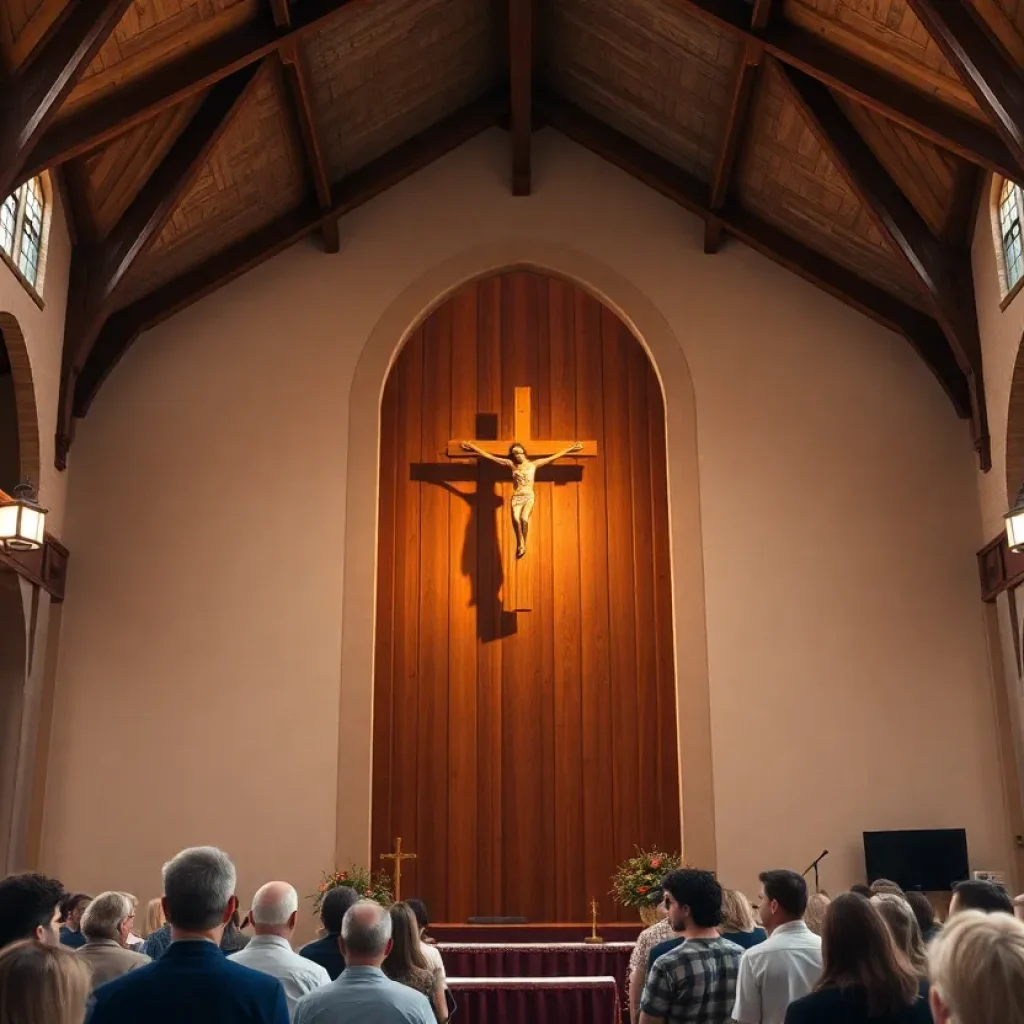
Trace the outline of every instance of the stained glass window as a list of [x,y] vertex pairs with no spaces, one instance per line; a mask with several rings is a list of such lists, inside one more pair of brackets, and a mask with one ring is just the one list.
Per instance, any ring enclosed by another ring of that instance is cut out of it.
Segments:
[[1022,255],[1021,220],[1023,201],[1020,187],[1007,179],[1003,184],[999,202],[999,221],[1005,268],[1007,288],[1012,290],[1024,273],[1024,259]]
[[0,246],[13,261],[29,284],[35,286],[38,278],[44,216],[44,196],[40,179],[35,178],[21,186],[11,195],[6,198],[0,208]]

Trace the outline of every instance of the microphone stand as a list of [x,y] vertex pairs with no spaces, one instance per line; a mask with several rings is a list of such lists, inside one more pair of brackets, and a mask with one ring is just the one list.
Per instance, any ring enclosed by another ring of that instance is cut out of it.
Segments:
[[818,864],[830,853],[826,848],[803,873],[804,878],[813,870],[814,874],[814,887],[815,893],[820,893]]

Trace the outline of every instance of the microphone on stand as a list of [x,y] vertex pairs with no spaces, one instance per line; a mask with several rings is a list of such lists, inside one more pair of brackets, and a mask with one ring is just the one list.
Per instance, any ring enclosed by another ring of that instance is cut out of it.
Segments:
[[828,849],[824,849],[822,852],[803,873],[804,878],[809,872],[814,871],[814,881],[815,893],[820,892],[819,881],[818,865],[829,853]]

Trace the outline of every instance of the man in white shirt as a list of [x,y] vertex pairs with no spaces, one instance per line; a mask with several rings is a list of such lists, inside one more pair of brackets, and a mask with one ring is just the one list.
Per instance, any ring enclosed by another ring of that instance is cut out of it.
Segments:
[[733,1019],[739,1024],[783,1024],[790,1003],[810,993],[819,979],[822,969],[821,939],[808,928],[803,920],[808,898],[806,883],[800,875],[788,870],[774,870],[761,873],[760,918],[769,936],[766,941],[746,951],[741,958]]
[[294,1017],[296,1005],[301,997],[331,982],[326,968],[292,951],[291,940],[296,926],[298,910],[298,896],[295,888],[285,882],[275,881],[263,885],[254,896],[251,913],[254,935],[245,949],[231,955],[230,960],[278,978],[283,987],[290,1020]]

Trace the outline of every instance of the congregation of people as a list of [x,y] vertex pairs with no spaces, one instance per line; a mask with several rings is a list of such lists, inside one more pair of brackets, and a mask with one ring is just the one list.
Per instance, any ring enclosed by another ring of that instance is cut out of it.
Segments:
[[[259,887],[244,918],[238,908],[235,867],[225,853],[211,846],[184,850],[163,867],[163,898],[151,901],[138,922],[138,901],[131,893],[68,894],[60,882],[39,874],[16,874],[0,880],[0,1024],[172,1024],[440,1024],[451,1013],[441,955],[425,936],[429,921],[425,904],[411,899],[386,908],[343,886],[324,893],[319,909],[324,936],[295,950],[293,943],[300,910],[298,893],[288,882],[271,881]],[[1012,901],[1002,886],[986,881],[962,882],[954,889],[947,920],[941,925],[928,898],[883,879],[838,895],[809,894],[803,876],[788,870],[764,871],[755,906],[740,891],[723,889],[713,872],[682,868],[665,875],[660,890],[661,920],[641,932],[631,955],[628,998],[631,1024],[1005,1024],[1024,1020],[1024,919],[1024,896]]]

